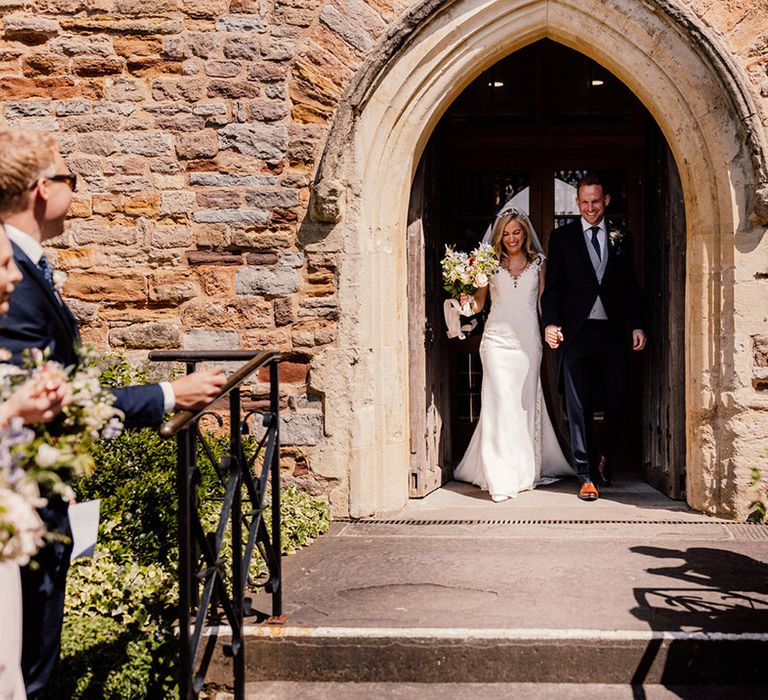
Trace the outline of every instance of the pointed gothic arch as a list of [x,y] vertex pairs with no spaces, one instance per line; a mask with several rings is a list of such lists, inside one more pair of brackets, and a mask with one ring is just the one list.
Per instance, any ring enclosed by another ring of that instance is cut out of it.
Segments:
[[539,39],[548,38],[588,55],[624,82],[652,113],[672,149],[682,180],[687,220],[686,397],[689,503],[700,510],[728,512],[721,489],[733,476],[734,463],[727,454],[729,422],[745,408],[732,391],[737,362],[733,329],[733,235],[766,217],[766,149],[754,104],[728,54],[679,3],[668,0],[520,0],[502,3],[491,0],[425,0],[392,28],[368,62],[361,67],[340,106],[316,174],[313,207],[317,219],[334,224],[317,247],[341,251],[339,290],[339,346],[319,357],[313,367],[313,384],[327,394],[326,441],[319,457],[350,488],[342,490],[354,517],[397,509],[407,500],[409,453],[406,223],[411,181],[420,156],[433,129],[448,106],[474,78],[503,57]]

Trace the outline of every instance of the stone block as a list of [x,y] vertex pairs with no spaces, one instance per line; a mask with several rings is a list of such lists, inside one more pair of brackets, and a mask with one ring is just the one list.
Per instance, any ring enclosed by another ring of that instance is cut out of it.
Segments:
[[4,28],[3,35],[5,39],[32,45],[41,44],[60,33],[60,25],[58,21],[43,16],[21,13],[14,13],[4,17]]
[[11,76],[5,76],[0,82],[0,100],[20,100],[37,97],[56,100],[75,98],[83,95],[84,90],[82,86],[76,85],[73,79],[69,77],[45,77],[27,78]]
[[4,108],[4,115],[6,119],[17,119],[23,117],[27,117],[46,116],[51,114],[52,108],[51,102],[47,100],[30,100],[22,102],[7,102]]
[[160,204],[160,197],[157,193],[151,192],[143,192],[125,199],[123,209],[126,215],[133,217],[149,217],[153,218],[157,216]]
[[274,300],[273,307],[274,322],[276,326],[286,326],[291,324],[295,321],[295,317],[293,309],[293,302],[288,298],[279,298]]
[[242,71],[242,66],[240,62],[229,60],[209,60],[204,65],[205,74],[210,77],[223,78],[229,78],[237,76]]
[[234,273],[233,268],[224,268],[217,265],[200,265],[196,270],[199,280],[203,287],[204,292],[208,297],[223,296],[230,297],[234,295]]
[[374,42],[371,36],[364,30],[354,25],[346,18],[333,6],[333,5],[327,4],[322,8],[320,15],[320,22],[324,25],[331,31],[341,37],[344,41],[362,54],[365,54],[373,48]]
[[161,198],[160,213],[167,216],[188,215],[193,209],[195,196],[194,193],[186,190],[179,190],[177,191],[165,191],[161,193]]
[[241,255],[229,253],[206,251],[189,251],[187,254],[187,259],[190,265],[242,265],[243,259]]
[[25,56],[22,60],[22,71],[25,76],[31,77],[49,75],[58,75],[65,74],[68,70],[68,61],[66,58],[52,54],[37,53]]
[[146,280],[142,275],[136,274],[112,275],[114,274],[90,272],[86,273],[72,272],[68,275],[64,288],[64,294],[69,297],[97,302],[126,302],[143,301],[147,298],[146,285]]
[[85,114],[90,111],[91,105],[87,102],[75,100],[64,100],[55,104],[55,114],[58,116],[69,116]]
[[261,54],[264,59],[272,61],[287,61],[292,59],[294,54],[295,42],[294,38],[282,37],[275,37],[274,36],[262,43]]
[[259,251],[271,251],[271,250],[288,248],[295,244],[295,234],[289,231],[257,230],[244,229],[242,230],[233,230],[231,244],[243,248],[248,248]]
[[71,202],[67,217],[71,219],[76,218],[86,218],[91,216],[93,212],[90,198],[78,196],[74,196]]
[[[309,371],[309,360],[285,360],[279,364],[278,377],[280,383],[297,384],[305,384]],[[265,366],[258,369],[258,379],[263,382],[269,382],[270,368]]]
[[97,55],[105,57],[114,55],[112,40],[103,34],[92,34],[88,36],[66,34],[56,37],[47,43],[47,48],[53,53],[58,53],[68,56],[90,55],[93,56]]
[[184,333],[183,341],[183,350],[222,350],[239,349],[240,345],[239,334],[235,331],[219,331],[200,329],[194,329]]
[[264,225],[270,220],[269,212],[258,209],[243,209],[204,209],[197,211],[192,214],[192,220],[198,223],[217,223],[249,225]]
[[300,278],[295,269],[278,265],[270,268],[252,267],[246,267],[237,271],[235,277],[236,294],[247,295],[251,294],[274,296],[282,296],[296,292],[300,286]]
[[135,245],[138,241],[139,231],[135,225],[126,226],[117,223],[110,225],[104,221],[91,220],[75,223],[70,227],[75,241],[78,245],[97,244],[105,246]]
[[178,61],[167,60],[158,57],[150,56],[148,57],[132,57],[126,60],[126,68],[129,73],[141,77],[150,78],[162,75],[182,74],[182,64]]
[[267,160],[279,160],[285,157],[288,141],[287,129],[283,126],[256,124],[230,124],[220,130],[219,135],[221,148],[230,148],[240,153]]
[[152,322],[134,324],[124,328],[111,329],[108,336],[110,345],[117,348],[150,350],[155,349],[171,349],[179,347],[181,340],[181,332],[177,325],[171,322]]
[[215,190],[213,191],[198,192],[196,195],[196,202],[198,206],[202,208],[221,209],[231,209],[241,206],[241,194],[236,190]]
[[248,206],[265,209],[286,208],[297,207],[299,203],[298,191],[290,189],[269,190],[254,190],[250,189],[245,191],[245,201]]
[[154,133],[124,133],[116,135],[116,144],[119,150],[125,153],[129,153],[153,157],[171,157],[175,155],[173,144],[173,140],[170,134],[156,132]]
[[235,80],[218,79],[211,80],[207,87],[206,95],[211,99],[222,98],[236,100],[254,98],[259,96],[261,92],[261,88],[256,84],[252,82],[243,80]]
[[201,288],[197,281],[191,278],[188,273],[168,272],[155,272],[152,277],[149,286],[149,298],[151,302],[169,304],[179,304],[190,299],[194,299],[201,294]]
[[215,131],[209,129],[207,130],[185,133],[180,133],[175,136],[176,150],[178,157],[182,159],[189,159],[212,158],[218,153],[219,147],[219,140]]
[[262,122],[269,122],[282,120],[289,116],[290,111],[288,106],[285,101],[271,100],[252,100],[247,103],[246,108],[247,117],[249,121]]
[[252,61],[259,58],[261,50],[261,41],[258,36],[241,35],[239,36],[229,36],[224,39],[222,47],[224,56],[230,59]]
[[153,247],[161,249],[186,248],[193,244],[193,238],[191,230],[187,227],[171,225],[159,225],[151,232],[151,243]]
[[98,314],[100,306],[97,304],[74,299],[67,299],[67,306],[73,314],[80,325],[87,325],[96,323],[99,319]]
[[752,343],[753,365],[756,368],[764,368],[768,367],[768,335],[752,335]]
[[91,16],[63,17],[58,21],[62,28],[73,32],[96,33],[107,33],[119,35],[163,35],[180,34],[185,29],[182,20],[168,19],[157,17],[143,19],[117,18],[113,16],[93,15]]
[[145,191],[151,189],[151,184],[149,180],[142,176],[127,175],[123,176],[115,176],[110,179],[110,189],[112,192],[127,193],[133,193]]
[[139,37],[116,35],[112,40],[115,53],[124,58],[146,56],[158,56],[162,51],[163,45],[163,41],[160,37],[146,36]]
[[247,253],[245,256],[245,261],[247,265],[265,266],[276,265],[279,261],[279,254],[275,252],[265,252],[261,253]]
[[280,416],[280,439],[282,445],[290,446],[294,445],[301,446],[318,445],[324,437],[323,416],[322,412],[302,413],[292,413],[282,412]]
[[152,81],[152,98],[158,101],[189,102],[197,102],[205,97],[206,89],[205,84],[202,79],[158,78]]
[[104,156],[109,156],[115,153],[115,136],[111,134],[86,134],[77,136],[77,148],[80,152]]
[[277,178],[272,176],[254,175],[247,175],[224,173],[194,173],[189,175],[189,184],[194,186],[215,187],[269,186],[277,184]]
[[72,248],[66,248],[58,251],[56,263],[56,267],[63,270],[70,270],[76,268],[82,269],[92,267],[95,263],[94,248],[86,247],[74,247]]
[[125,66],[123,59],[114,57],[92,57],[84,56],[75,58],[72,65],[72,72],[81,77],[101,77],[109,75],[121,74]]
[[123,122],[123,118],[118,115],[104,114],[83,114],[62,118],[62,126],[71,132],[115,132],[121,129]]
[[196,18],[215,18],[226,14],[229,7],[229,0],[185,0],[182,5],[182,11],[191,17]]
[[250,32],[263,33],[267,32],[267,22],[262,18],[257,16],[249,15],[236,16],[232,15],[227,15],[216,18],[216,29],[220,31],[246,33]]

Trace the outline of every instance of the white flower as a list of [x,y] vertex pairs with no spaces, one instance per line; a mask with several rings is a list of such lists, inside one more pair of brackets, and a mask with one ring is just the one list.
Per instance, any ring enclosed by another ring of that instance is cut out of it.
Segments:
[[481,272],[475,276],[475,286],[478,288],[483,288],[487,286],[489,281],[487,275]]
[[64,285],[66,281],[67,277],[66,273],[60,270],[54,270],[53,276],[53,280],[54,286],[56,290],[59,294],[62,294]]
[[60,455],[59,450],[45,443],[39,445],[35,460],[38,465],[43,468],[53,467],[59,459]]
[[0,487],[0,561],[12,561],[21,566],[26,565],[42,544],[42,540],[45,530],[44,526],[34,507],[33,503],[22,495],[11,490]]
[[620,230],[616,229],[609,230],[609,240],[611,245],[614,246],[618,245],[624,238],[624,232]]

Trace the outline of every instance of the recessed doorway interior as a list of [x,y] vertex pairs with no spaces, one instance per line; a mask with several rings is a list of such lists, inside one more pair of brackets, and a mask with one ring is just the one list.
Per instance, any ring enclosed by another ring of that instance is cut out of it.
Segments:
[[[629,227],[635,237],[636,267],[646,301],[650,347],[641,357],[628,351],[629,383],[627,418],[617,461],[618,475],[642,478],[674,498],[684,498],[685,476],[683,325],[685,302],[685,224],[682,191],[674,160],[653,118],[626,86],[587,56],[545,39],[509,55],[473,81],[453,103],[435,129],[426,148],[413,183],[408,229],[411,383],[411,496],[423,496],[451,479],[452,470],[464,452],[480,410],[481,365],[478,353],[483,318],[467,340],[447,340],[442,317],[442,288],[439,263],[447,244],[467,251],[477,244],[500,207],[511,198],[528,211],[546,249],[550,231],[578,214],[575,204],[575,184],[586,172],[600,175],[612,197],[608,217]],[[542,372],[547,402],[567,454],[567,425],[561,400],[554,384],[554,353],[546,350]]]

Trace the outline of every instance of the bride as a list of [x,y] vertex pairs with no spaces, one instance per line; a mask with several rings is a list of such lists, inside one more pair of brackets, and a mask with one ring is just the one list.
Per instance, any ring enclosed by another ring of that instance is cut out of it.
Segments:
[[545,261],[540,243],[526,214],[515,208],[500,211],[493,227],[491,241],[501,264],[499,272],[491,278],[489,286],[478,290],[472,296],[462,296],[461,305],[469,302],[475,314],[485,306],[489,288],[492,304],[480,346],[483,374],[480,417],[465,455],[454,471],[454,479],[472,483],[489,492],[493,501],[498,502],[517,496],[521,492],[574,473],[559,447],[543,398],[540,377],[542,350],[538,317],[540,299],[544,285]]

